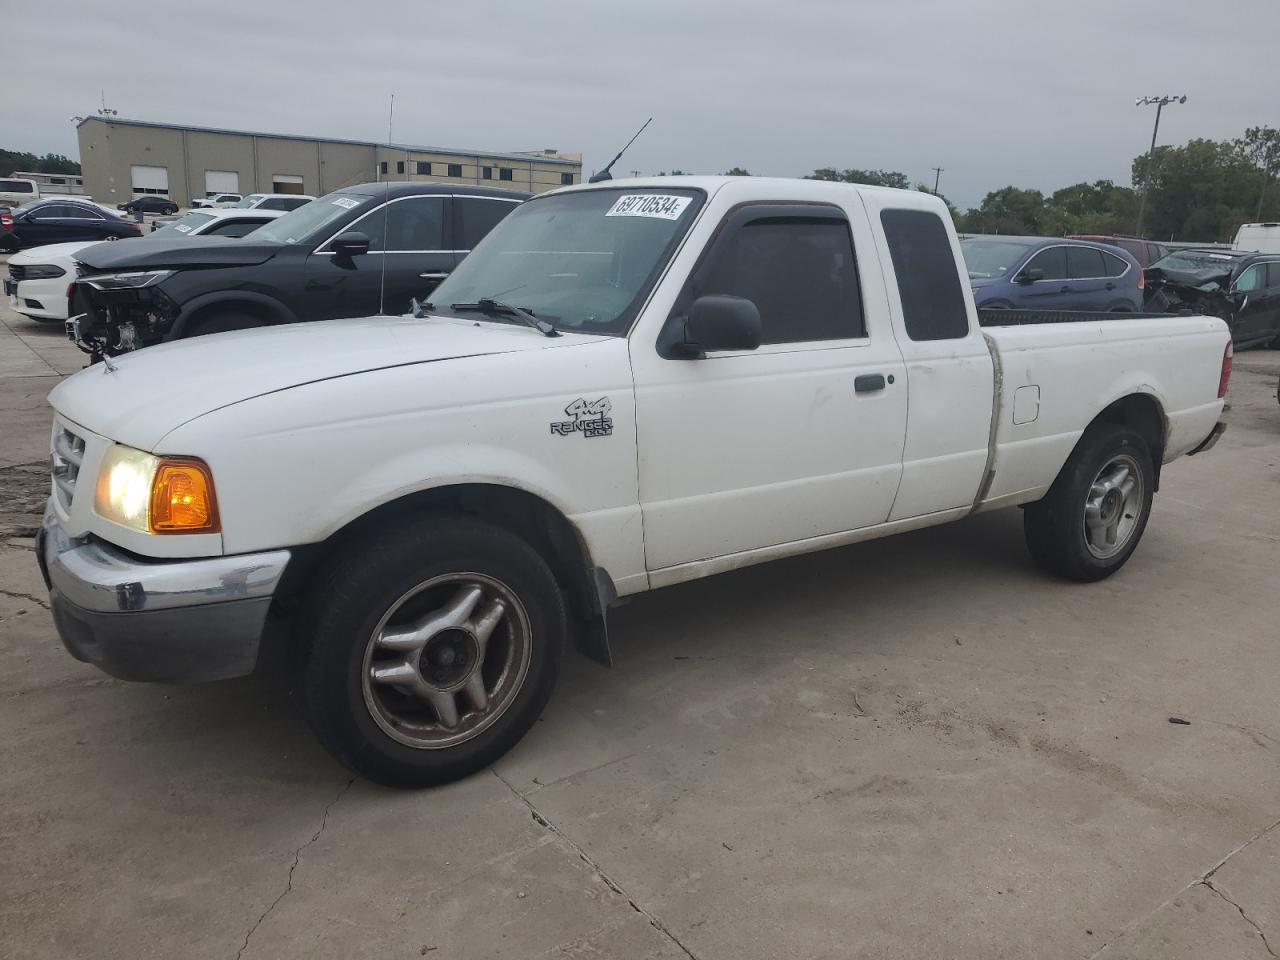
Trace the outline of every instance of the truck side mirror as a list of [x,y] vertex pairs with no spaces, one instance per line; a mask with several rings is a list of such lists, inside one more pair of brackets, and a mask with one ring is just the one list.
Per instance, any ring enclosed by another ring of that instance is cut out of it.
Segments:
[[685,323],[685,343],[691,349],[699,352],[733,350],[756,350],[761,343],[762,325],[759,310],[750,299],[726,295],[707,295],[694,300]]
[[335,254],[348,257],[367,253],[370,246],[370,238],[365,233],[358,231],[350,231],[339,234],[332,242],[331,247]]
[[1020,272],[1016,278],[1016,282],[1023,284],[1029,284],[1044,279],[1044,271],[1040,268],[1028,268]]

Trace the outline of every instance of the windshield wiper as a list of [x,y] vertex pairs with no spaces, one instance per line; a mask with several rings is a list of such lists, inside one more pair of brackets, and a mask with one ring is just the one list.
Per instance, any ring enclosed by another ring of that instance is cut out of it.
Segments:
[[536,329],[546,337],[555,337],[560,335],[558,330],[549,322],[534,316],[532,312],[491,298],[482,298],[475,303],[457,303],[451,304],[451,309],[458,311],[472,310],[506,315],[517,319],[526,325]]

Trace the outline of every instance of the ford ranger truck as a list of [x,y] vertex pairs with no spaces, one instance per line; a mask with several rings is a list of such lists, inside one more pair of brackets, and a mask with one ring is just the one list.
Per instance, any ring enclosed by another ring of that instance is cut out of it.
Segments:
[[958,520],[976,512],[1022,506],[1029,555],[1054,576],[1093,582],[1117,572],[1138,548],[1165,465],[1218,440],[1232,353],[1226,324],[1208,316],[976,312],[952,223],[942,202],[925,193],[805,180],[672,177],[585,185],[541,195],[516,208],[413,313],[225,333],[108,359],[69,378],[51,393],[53,478],[38,549],[58,630],[71,654],[125,680],[204,682],[251,673],[265,645],[285,635],[313,729],[333,755],[367,778],[400,785],[440,784],[489,765],[522,737],[548,703],[566,642],[607,661],[606,610],[620,598],[739,567]]

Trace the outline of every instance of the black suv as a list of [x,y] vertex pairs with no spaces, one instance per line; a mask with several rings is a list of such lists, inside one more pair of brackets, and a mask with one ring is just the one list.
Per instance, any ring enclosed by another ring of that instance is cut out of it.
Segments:
[[1267,344],[1280,349],[1280,255],[1216,249],[1182,249],[1170,253],[1145,270],[1147,305],[1151,309],[1194,312],[1220,317],[1227,322],[1235,346],[1244,347]]
[[146,239],[131,245],[97,245],[79,252],[72,321],[68,321],[68,334],[96,359],[171,340],[267,325],[407,312],[412,298],[425,298],[484,235],[530,194],[484,188],[415,183],[369,183],[340,190],[288,212],[242,239]]

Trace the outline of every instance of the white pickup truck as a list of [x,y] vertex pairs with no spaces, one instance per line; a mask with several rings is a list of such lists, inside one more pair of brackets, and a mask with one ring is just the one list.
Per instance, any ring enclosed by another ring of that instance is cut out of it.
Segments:
[[951,222],[941,201],[922,193],[811,181],[675,177],[580,186],[531,199],[502,222],[413,315],[292,325],[165,344],[87,368],[53,390],[53,487],[38,545],[58,629],[72,654],[124,679],[210,681],[253,671],[266,637],[289,632],[309,715],[325,746],[360,774],[414,786],[454,779],[493,761],[522,737],[549,699],[565,640],[606,661],[605,610],[620,597],[768,560],[947,522],[979,511],[1022,505],[1030,554],[1056,575],[1092,581],[1117,571],[1141,539],[1163,464],[1216,442],[1230,367],[1231,341],[1221,319],[1189,316],[995,314],[979,323]]

